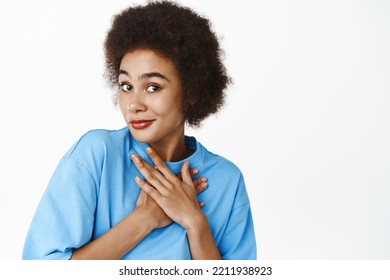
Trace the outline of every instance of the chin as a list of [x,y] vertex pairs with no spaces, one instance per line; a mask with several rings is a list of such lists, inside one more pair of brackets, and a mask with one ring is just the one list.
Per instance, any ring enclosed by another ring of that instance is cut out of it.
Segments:
[[150,138],[149,137],[141,136],[136,133],[132,133],[134,132],[131,133],[134,139],[138,142],[145,143],[149,143],[150,141],[149,142]]
[[142,131],[134,130],[130,128],[130,132],[132,136],[137,142],[146,143],[151,143],[149,142],[153,141],[153,136],[152,138],[149,134],[144,131]]

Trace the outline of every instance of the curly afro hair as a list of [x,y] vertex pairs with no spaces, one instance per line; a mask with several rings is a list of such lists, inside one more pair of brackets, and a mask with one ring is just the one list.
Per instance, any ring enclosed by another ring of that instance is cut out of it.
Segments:
[[[231,81],[222,62],[223,54],[217,37],[211,28],[211,24],[208,19],[199,15],[189,8],[170,1],[153,1],[145,5],[130,7],[115,16],[111,28],[108,32],[104,45],[106,64],[106,77],[110,86],[118,88],[119,69],[122,58],[129,51],[141,48],[152,50],[171,60],[177,70],[182,87],[183,99],[183,110],[188,126],[198,127],[203,120],[212,114],[216,113],[224,105],[225,97],[225,90]],[[118,102],[118,91],[114,96],[114,104]]]

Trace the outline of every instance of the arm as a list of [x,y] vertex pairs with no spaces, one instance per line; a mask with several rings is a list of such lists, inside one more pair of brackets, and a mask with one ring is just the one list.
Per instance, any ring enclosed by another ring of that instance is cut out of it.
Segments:
[[145,237],[150,233],[153,229],[166,226],[172,223],[172,220],[168,218],[158,205],[149,197],[145,193],[141,192],[137,202],[138,207],[120,222],[100,237],[90,242],[78,249],[74,250],[71,258],[72,260],[81,259],[119,259],[129,252],[132,249]]
[[[143,191],[142,190],[137,201],[137,208],[119,223],[112,228],[100,237],[90,242],[78,249],[74,250],[71,258],[72,260],[83,259],[119,259],[129,252],[132,249],[145,237],[154,229],[167,226],[173,222],[164,212],[152,198]],[[201,178],[193,180],[197,186],[196,189],[199,193],[206,187]]]
[[235,185],[237,189],[234,195],[234,202],[230,210],[224,229],[224,231],[218,244],[221,255],[223,259],[232,260],[251,260],[257,258],[257,248],[253,222],[250,205],[248,194],[245,185],[244,178],[241,172],[237,173],[232,170],[231,173],[235,175],[231,178],[231,183]]
[[[120,222],[100,237],[90,242],[78,249],[74,250],[71,258],[72,260],[83,259],[120,259],[131,250],[154,229],[167,226],[172,223],[172,221],[152,198],[143,191],[141,191],[137,201],[137,208]],[[192,182],[197,186],[196,189],[198,193],[203,190],[206,186],[203,182],[203,178],[198,178]]]
[[193,226],[186,229],[190,247],[192,258],[195,259],[204,260],[209,259],[214,260],[218,260],[222,259],[215,242],[213,237],[206,217],[202,212],[198,219]]
[[145,182],[138,177],[134,178],[141,189],[151,196],[167,215],[174,221],[179,224],[186,230],[192,257],[194,259],[222,259],[219,253],[206,218],[200,209],[196,199],[196,189],[191,179],[188,167],[188,162],[184,163],[181,170],[182,181],[174,175],[159,157],[156,152],[149,147],[147,150],[148,154],[156,166],[156,168],[152,167],[136,155],[132,155],[132,159],[139,170],[146,180]]

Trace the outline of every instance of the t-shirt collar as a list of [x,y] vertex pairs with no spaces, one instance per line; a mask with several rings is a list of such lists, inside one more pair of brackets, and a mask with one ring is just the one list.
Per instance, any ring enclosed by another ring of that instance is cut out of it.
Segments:
[[[191,136],[185,136],[185,145],[190,149],[194,151],[190,156],[180,161],[174,162],[165,162],[166,165],[176,174],[180,173],[181,167],[187,159],[190,164],[190,168],[195,168],[200,159],[201,153],[200,149],[199,144],[195,138]],[[131,156],[132,150],[145,160],[150,164],[154,165],[153,163],[146,153],[146,149],[149,145],[146,143],[139,142],[134,139],[129,130],[130,140],[130,146],[129,157]]]

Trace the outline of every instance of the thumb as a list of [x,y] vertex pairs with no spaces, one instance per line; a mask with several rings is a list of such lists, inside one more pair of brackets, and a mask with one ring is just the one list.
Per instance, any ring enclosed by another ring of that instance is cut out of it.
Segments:
[[136,207],[142,206],[144,204],[146,196],[146,193],[142,190],[141,190],[136,203]]

